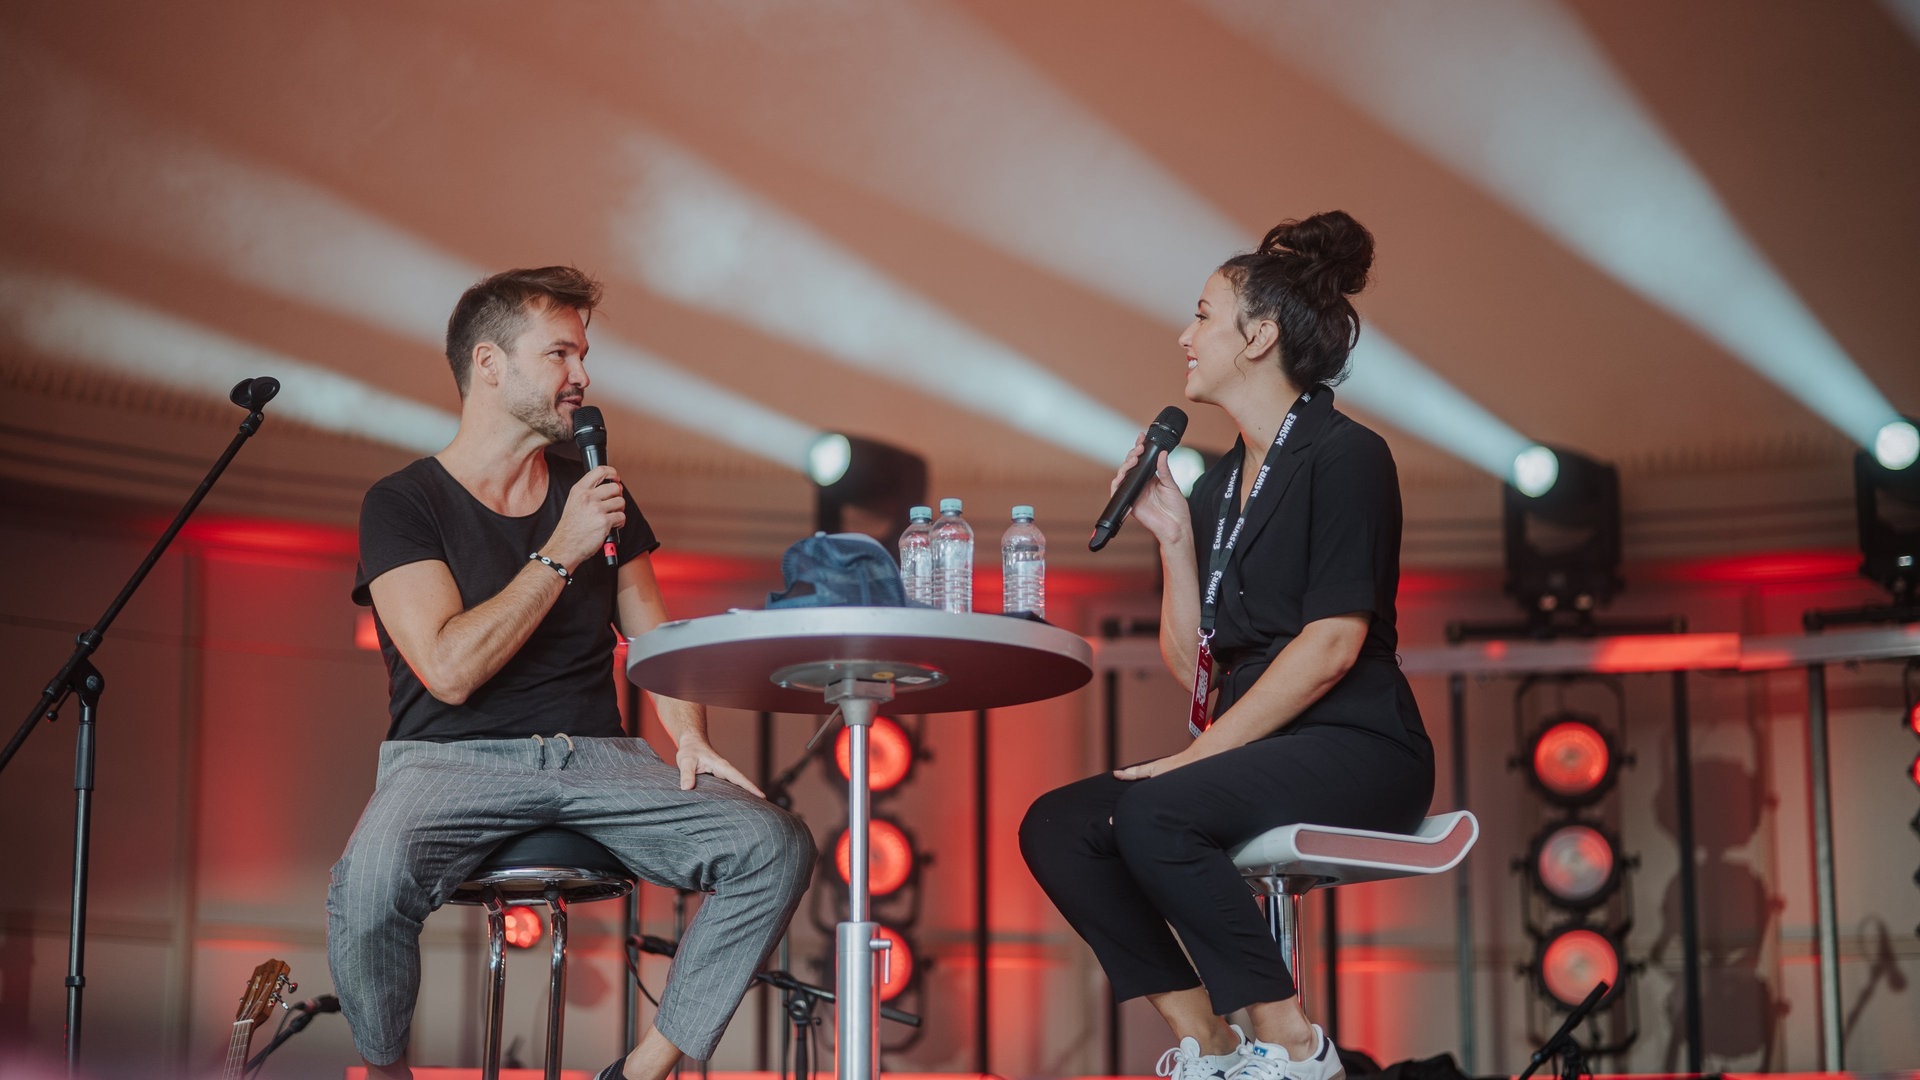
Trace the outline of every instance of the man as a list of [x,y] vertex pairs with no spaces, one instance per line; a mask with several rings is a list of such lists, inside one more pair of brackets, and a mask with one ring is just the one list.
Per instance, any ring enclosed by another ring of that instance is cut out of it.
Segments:
[[[785,927],[805,887],[815,853],[808,829],[780,810],[707,743],[704,710],[690,703],[656,698],[660,720],[677,745],[676,768],[621,730],[611,669],[614,618],[628,635],[639,635],[667,618],[648,554],[658,543],[610,465],[591,469],[546,451],[571,435],[571,416],[588,388],[586,322],[599,300],[599,284],[570,266],[498,273],[466,291],[449,320],[446,349],[463,402],[457,435],[445,449],[377,482],[363,504],[355,601],[372,605],[389,674],[391,726],[381,749],[376,790],[334,871],[328,900],[330,961],[336,990],[371,1077],[411,1078],[405,1054],[418,985],[420,925],[500,839],[532,828],[559,823],[599,840],[650,883],[711,892],[682,941],[653,1025],[638,1046],[600,1072],[600,1080],[659,1080],[684,1055],[709,1057],[757,967]],[[618,530],[617,570],[603,556],[603,541]]]

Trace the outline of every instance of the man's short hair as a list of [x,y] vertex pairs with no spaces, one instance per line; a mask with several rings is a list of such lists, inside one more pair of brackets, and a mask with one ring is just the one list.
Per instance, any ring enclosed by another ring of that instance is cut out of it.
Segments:
[[528,323],[528,316],[535,305],[567,307],[579,311],[588,320],[603,295],[600,283],[572,266],[551,266],[532,269],[512,269],[489,276],[467,290],[458,301],[449,320],[446,337],[446,353],[462,400],[469,390],[473,349],[482,342],[491,342],[510,352]]

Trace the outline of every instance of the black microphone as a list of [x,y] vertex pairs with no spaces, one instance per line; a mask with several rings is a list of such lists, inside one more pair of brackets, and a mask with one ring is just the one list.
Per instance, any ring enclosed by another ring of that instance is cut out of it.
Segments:
[[324,994],[309,1000],[291,1005],[290,1011],[316,1015],[330,1013],[336,1013],[341,1011],[341,1005],[336,995]]
[[1163,409],[1146,429],[1144,450],[1140,459],[1117,487],[1093,529],[1088,544],[1090,551],[1100,551],[1118,531],[1144,487],[1154,475],[1157,456],[1178,446],[1188,422],[1187,415],[1177,407],[1170,406]]
[[673,940],[660,938],[652,935],[638,935],[629,937],[628,946],[643,952],[674,958],[677,952],[678,943]]
[[[582,405],[576,408],[573,414],[573,438],[581,453],[587,469],[591,470],[606,464],[607,436],[601,411],[596,407]],[[619,533],[617,527],[606,539],[603,545],[603,552],[607,565],[613,566],[617,564],[616,552]]]
[[230,401],[234,404],[252,411],[259,411],[279,392],[280,384],[276,378],[262,376],[240,380],[230,392]]

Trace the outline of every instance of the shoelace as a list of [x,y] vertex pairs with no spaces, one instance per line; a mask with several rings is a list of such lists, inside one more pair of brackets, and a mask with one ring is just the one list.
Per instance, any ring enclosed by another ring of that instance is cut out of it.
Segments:
[[1156,1076],[1171,1077],[1177,1080],[1210,1080],[1225,1074],[1221,1071],[1205,1065],[1201,1055],[1190,1054],[1181,1046],[1177,1045],[1163,1053],[1156,1065]]

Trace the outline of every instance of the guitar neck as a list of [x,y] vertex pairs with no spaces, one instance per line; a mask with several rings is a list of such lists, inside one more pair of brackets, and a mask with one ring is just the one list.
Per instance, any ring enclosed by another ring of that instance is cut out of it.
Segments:
[[221,1080],[241,1080],[255,1024],[251,1018],[239,1020],[233,1024],[225,1063],[221,1075]]

